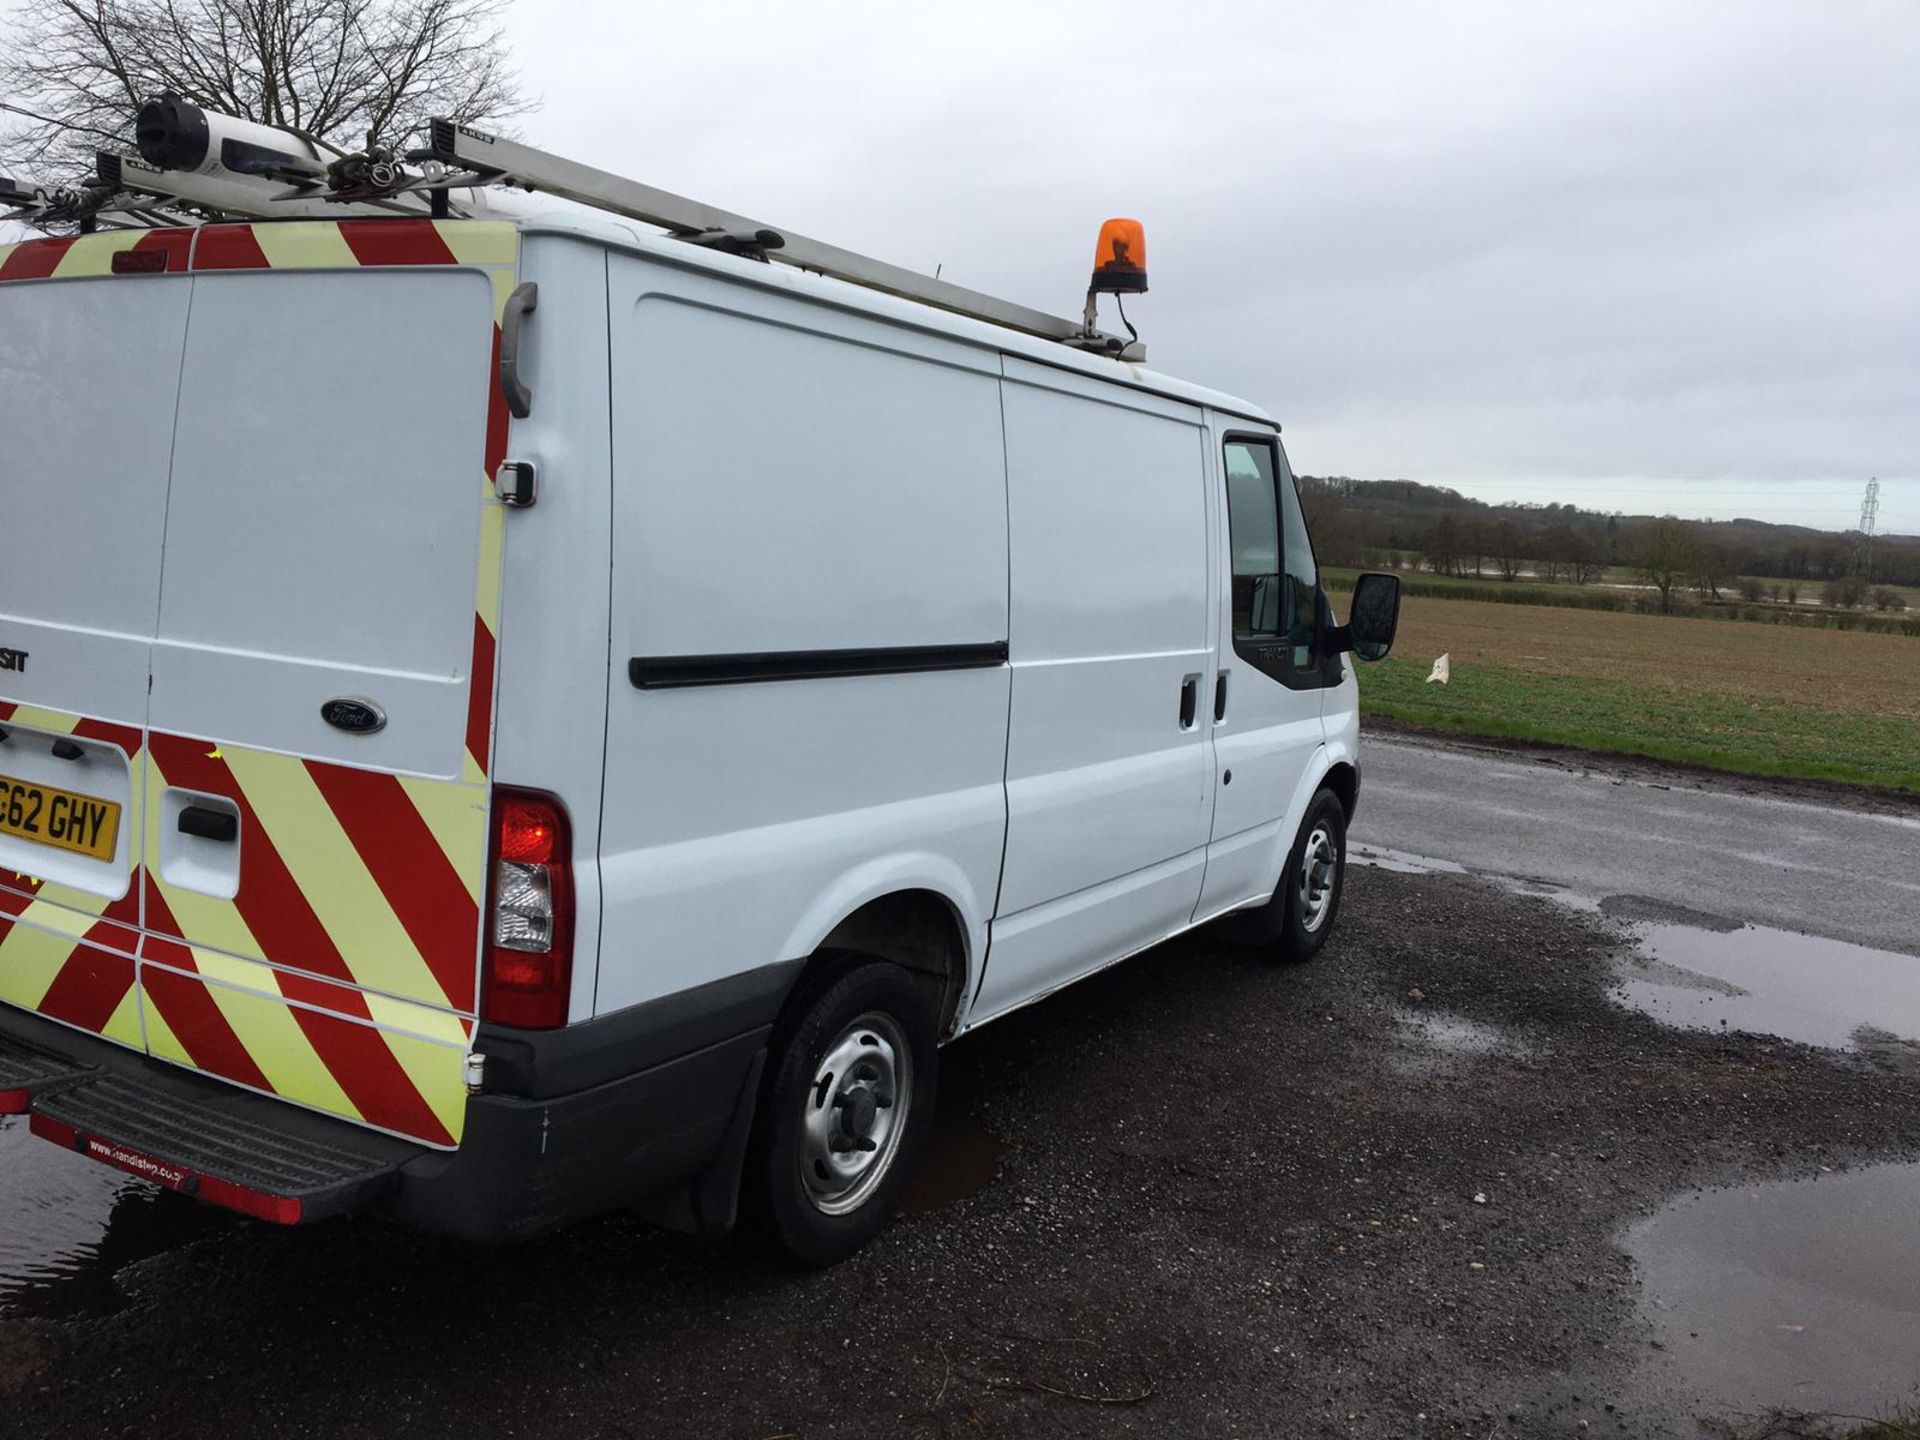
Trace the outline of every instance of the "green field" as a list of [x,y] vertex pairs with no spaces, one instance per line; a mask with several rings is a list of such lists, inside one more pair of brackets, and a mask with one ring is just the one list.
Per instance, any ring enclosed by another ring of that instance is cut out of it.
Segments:
[[1920,793],[1920,761],[1912,723],[1888,717],[1846,716],[1798,705],[1649,687],[1626,689],[1607,679],[1537,674],[1515,669],[1458,666],[1448,687],[1425,684],[1428,663],[1393,658],[1362,672],[1363,712],[1450,733],[1539,741],[1694,764],[1740,773],[1823,779]]
[[[1738,773],[1814,779],[1920,794],[1920,640],[1900,636],[1408,596],[1393,658],[1358,670],[1363,713],[1447,733],[1544,742],[1700,765]],[[1432,659],[1451,654],[1451,684],[1426,684]]]

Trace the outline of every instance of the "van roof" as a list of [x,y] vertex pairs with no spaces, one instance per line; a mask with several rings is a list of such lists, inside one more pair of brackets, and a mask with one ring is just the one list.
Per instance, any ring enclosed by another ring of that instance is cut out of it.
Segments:
[[786,265],[773,265],[691,245],[669,236],[601,215],[553,210],[514,220],[524,233],[563,236],[631,253],[683,268],[714,272],[766,288],[794,292],[846,309],[868,313],[894,322],[934,332],[1052,366],[1280,428],[1269,412],[1247,400],[1171,377],[1138,364],[1103,357],[997,325]]

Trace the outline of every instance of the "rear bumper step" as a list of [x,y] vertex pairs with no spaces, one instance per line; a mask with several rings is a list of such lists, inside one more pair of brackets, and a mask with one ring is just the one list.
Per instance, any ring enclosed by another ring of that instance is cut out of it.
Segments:
[[262,1219],[290,1225],[356,1210],[380,1198],[397,1182],[399,1162],[301,1136],[170,1096],[157,1088],[118,1076],[105,1076],[58,1090],[35,1103],[30,1122],[32,1133],[162,1186]]
[[0,1034],[0,1115],[20,1115],[30,1111],[36,1098],[68,1085],[82,1082],[97,1075],[96,1069]]
[[109,1047],[94,1055],[56,1056],[49,1045],[72,1051],[101,1043],[67,1032],[42,1044],[17,1032],[23,1017],[7,1015],[0,1033],[0,1113],[28,1115],[31,1134],[196,1199],[277,1223],[304,1224],[366,1207],[384,1198],[398,1185],[401,1166],[423,1153],[419,1147],[319,1116]]
[[0,1096],[10,1096],[34,1134],[92,1159],[213,1204],[281,1223],[307,1223],[351,1211],[376,1210],[428,1231],[482,1243],[523,1239],[624,1206],[653,1199],[669,1222],[718,1233],[731,1226],[738,1170],[758,1091],[768,1027],[757,1026],[626,1073],[547,1096],[485,1093],[471,1097],[459,1150],[435,1149],[290,1105],[0,1004]]

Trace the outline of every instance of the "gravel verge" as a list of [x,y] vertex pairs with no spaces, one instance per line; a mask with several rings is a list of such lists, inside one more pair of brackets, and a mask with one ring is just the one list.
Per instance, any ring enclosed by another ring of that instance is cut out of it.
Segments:
[[92,1320],[0,1322],[0,1434],[11,1436],[246,1434],[337,1436],[1228,1436],[1509,1436],[1566,1433],[1692,1433],[1686,1400],[1626,1405],[1627,1379],[1651,1343],[1634,1310],[1638,1277],[1615,1243],[1622,1226],[1686,1189],[1920,1155],[1920,1078],[1874,1062],[1757,1037],[1669,1030],[1606,999],[1620,937],[1609,923],[1468,879],[1353,870],[1336,939],[1311,967],[1279,968],[1205,933],[1166,945],[987,1028],[947,1051],[936,1184],[985,1186],[901,1220],[867,1253],[822,1275],[771,1269],[745,1252],[657,1233],[621,1217],[509,1252],[473,1252],[362,1221],[291,1232],[240,1224],[123,1273],[126,1308]]

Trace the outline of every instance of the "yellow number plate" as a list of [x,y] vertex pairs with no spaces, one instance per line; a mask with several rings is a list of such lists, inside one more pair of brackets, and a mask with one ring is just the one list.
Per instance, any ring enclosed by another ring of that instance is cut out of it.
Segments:
[[0,776],[0,832],[109,862],[115,855],[121,807],[118,803]]

